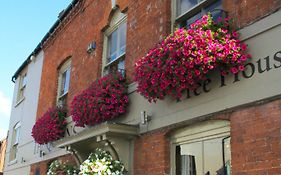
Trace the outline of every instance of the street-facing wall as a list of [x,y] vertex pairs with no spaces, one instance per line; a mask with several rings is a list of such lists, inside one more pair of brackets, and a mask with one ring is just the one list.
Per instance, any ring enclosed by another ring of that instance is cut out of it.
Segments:
[[[280,95],[281,51],[279,46],[280,36],[280,11],[274,12],[280,8],[281,2],[276,0],[262,1],[238,1],[223,0],[223,7],[235,21],[235,25],[240,28],[242,40],[250,46],[248,52],[252,55],[252,59],[246,66],[246,70],[234,76],[230,75],[224,77],[215,71],[194,91],[186,92],[186,98],[179,102],[169,99],[152,104],[135,92],[136,86],[133,81],[134,64],[136,60],[145,55],[147,51],[173,30],[171,0],[163,1],[159,0],[153,1],[146,0],[138,1],[133,0],[123,1],[118,0],[117,4],[120,11],[127,14],[127,31],[125,63],[126,77],[131,84],[129,88],[130,98],[130,104],[127,114],[113,121],[140,126],[140,136],[135,139],[133,152],[134,160],[133,166],[134,174],[166,174],[173,173],[173,167],[176,163],[170,141],[170,134],[176,130],[185,127],[207,120],[228,120],[230,124],[232,174],[269,174],[280,173],[280,163],[278,159],[280,147],[274,145],[280,137]],[[48,108],[56,105],[57,95],[58,70],[65,60],[71,58],[71,71],[70,86],[67,99],[68,110],[74,96],[87,87],[92,82],[101,76],[104,39],[104,32],[107,28],[114,10],[110,1],[95,0],[86,0],[79,3],[62,23],[45,44],[43,48],[45,55],[38,106],[37,117],[41,116]],[[145,125],[140,125],[140,113],[143,109],[151,116],[151,120]],[[97,44],[94,52],[87,54],[87,46],[93,41]],[[34,165],[32,169],[40,167],[45,171],[48,160]]]

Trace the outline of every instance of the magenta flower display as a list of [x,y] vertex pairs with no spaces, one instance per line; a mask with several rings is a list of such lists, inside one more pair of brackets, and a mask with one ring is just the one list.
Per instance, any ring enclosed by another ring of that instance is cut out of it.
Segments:
[[215,23],[210,14],[203,16],[201,19],[190,25],[190,28],[186,29],[182,28],[178,29],[167,37],[160,43],[150,50],[147,55],[138,60],[135,65],[135,79],[138,84],[137,91],[151,102],[156,102],[158,99],[163,100],[167,95],[171,95],[175,99],[180,99],[186,90],[193,90],[197,87],[199,82],[205,79],[207,74],[214,69],[220,70],[223,75],[227,74],[229,72],[234,74],[244,70],[244,64],[250,57],[250,55],[245,53],[247,46],[238,39],[239,35],[237,31],[232,31],[229,25],[228,18]]
[[64,109],[57,107],[53,108],[49,108],[47,112],[43,114],[43,116],[37,120],[35,124],[32,129],[32,136],[37,144],[45,144],[49,142],[55,141],[63,137],[65,133],[66,125],[67,123],[65,119],[66,117],[66,112]]
[[72,119],[75,123],[76,126],[84,127],[86,124],[91,126],[117,117],[122,114],[126,112],[126,108],[128,104],[129,100],[127,93],[127,89],[125,79],[121,74],[117,73],[118,74],[110,74],[103,77],[96,81],[88,88],[79,94],[80,95],[75,96],[71,104],[71,111]]

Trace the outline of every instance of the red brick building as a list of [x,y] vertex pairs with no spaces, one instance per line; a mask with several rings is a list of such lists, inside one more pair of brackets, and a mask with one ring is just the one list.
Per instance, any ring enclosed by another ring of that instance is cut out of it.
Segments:
[[7,139],[4,139],[0,141],[0,174],[3,174],[3,171],[5,159],[5,155],[6,149]]
[[[73,2],[61,15],[58,21],[43,41],[44,59],[37,115],[38,119],[50,107],[60,104],[64,104],[69,108],[73,97],[86,88],[94,81],[113,69],[125,69],[126,79],[130,82],[129,89],[130,104],[127,113],[113,122],[130,125],[133,132],[128,134],[126,128],[120,129],[121,136],[116,137],[111,135],[114,126],[107,126],[110,132],[102,133],[114,141],[118,153],[130,174],[139,175],[162,175],[166,174],[177,175],[184,174],[188,175],[199,174],[222,174],[223,169],[227,174],[242,175],[268,175],[281,174],[281,89],[280,42],[280,14],[281,0],[223,0],[219,1],[211,0],[200,1],[186,0],[114,0],[110,1],[98,0],[80,0]],[[234,19],[234,24],[241,34],[241,40],[249,44],[249,51],[253,56],[251,63],[252,72],[239,73],[239,79],[229,76],[222,85],[222,80],[215,78],[210,86],[211,92],[206,92],[202,89],[198,89],[197,94],[191,94],[190,98],[177,102],[170,99],[155,103],[149,103],[136,92],[136,86],[134,82],[134,66],[136,61],[147,53],[147,51],[178,27],[193,22],[193,16],[215,10],[221,9]],[[81,159],[94,148],[101,136],[95,133],[104,126],[101,124],[95,128],[78,129],[82,134],[71,134],[53,145],[62,148],[73,148]],[[41,162],[33,163],[30,175],[45,174],[50,160],[46,158]],[[141,111],[145,111],[150,116],[150,120],[141,123]],[[74,159],[70,154],[67,159]],[[122,150],[121,146],[128,149]]]

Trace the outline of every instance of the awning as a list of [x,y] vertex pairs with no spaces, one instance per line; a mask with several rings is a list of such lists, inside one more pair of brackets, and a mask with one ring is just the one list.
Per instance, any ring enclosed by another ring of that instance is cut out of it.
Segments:
[[138,128],[137,126],[127,125],[126,124],[110,123],[106,122],[99,125],[92,127],[90,127],[80,132],[75,135],[65,137],[55,142],[53,142],[53,146],[62,148],[70,145],[85,141],[85,140],[96,137],[98,141],[102,140],[106,136],[124,137],[132,139],[132,138],[137,136],[138,134]]

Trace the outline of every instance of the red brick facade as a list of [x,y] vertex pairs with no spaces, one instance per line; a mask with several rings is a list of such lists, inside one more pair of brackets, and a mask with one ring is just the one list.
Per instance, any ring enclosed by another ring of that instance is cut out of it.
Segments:
[[[72,68],[71,75],[70,88],[68,96],[68,107],[75,94],[86,88],[89,84],[101,76],[101,71],[103,44],[103,31],[108,24],[112,13],[111,6],[111,1],[97,0],[84,0],[76,7],[59,27],[50,39],[45,44],[43,49],[45,55],[42,76],[37,117],[39,117],[50,107],[55,105],[57,93],[58,69],[65,59],[71,56],[72,60],[71,66]],[[235,175],[281,174],[281,101],[277,100],[269,103],[252,107],[241,109],[226,115],[231,124],[232,173]],[[127,44],[125,61],[127,78],[132,81],[135,60],[144,55],[148,49],[154,45],[164,36],[171,32],[171,0],[118,0],[117,3],[121,11],[126,12],[128,17],[127,22]],[[164,129],[142,135],[135,141],[133,171],[135,175],[160,175],[169,174],[170,170],[170,148],[169,137],[165,134],[169,131]],[[281,5],[281,0],[223,0],[223,7],[230,15],[236,19],[235,23],[239,29],[277,10]],[[46,171],[47,165],[46,161],[32,166],[31,175],[34,174],[35,168],[39,166],[42,169],[41,174]],[[94,40],[97,45],[95,52],[88,54],[86,51],[88,44]]]
[[[83,7],[76,14],[71,16],[68,22],[63,23],[64,26],[59,28],[47,42],[44,47],[44,63],[43,67],[42,78],[37,116],[39,117],[50,107],[55,105],[57,92],[58,71],[57,70],[64,60],[70,56],[72,57],[72,67],[70,87],[68,101],[69,105],[74,95],[78,93],[101,75],[101,70],[103,43],[103,34],[102,30],[107,26],[110,19],[110,14],[112,13],[110,1],[94,0],[88,0],[83,3]],[[127,23],[128,29],[127,34],[126,69],[127,79],[132,80],[134,65],[135,60],[144,55],[146,51],[158,42],[161,38],[169,33],[171,29],[170,22],[170,1],[158,1],[152,2],[148,0],[138,1],[127,1],[122,0],[120,4],[118,4],[121,11],[127,11],[128,20]],[[86,51],[88,44],[94,40],[97,44],[97,50],[92,54],[88,54]]]
[[160,175],[169,174],[170,166],[170,145],[168,137],[167,138],[166,133],[167,131],[160,130],[162,131],[159,131],[143,135],[135,141],[134,158],[134,175],[142,175],[147,174]]
[[[223,115],[219,114],[213,116],[209,119],[220,119],[229,120],[231,125],[231,145],[232,167],[232,175],[276,175],[281,173],[281,124],[281,100],[277,100],[268,103],[242,109],[238,109],[233,112],[224,113]],[[143,135],[135,141],[134,162],[134,175],[141,175],[148,174],[151,175],[160,175],[169,174],[170,166],[170,151],[169,134],[171,128],[165,129]]]
[[31,166],[30,175],[35,175],[37,170],[37,173],[40,172],[40,175],[46,175],[48,170],[48,166],[53,162],[51,161],[58,160],[59,160],[63,162],[67,162],[67,163],[72,165],[76,165],[75,159],[74,159],[72,155],[69,154],[69,155],[64,156],[56,158],[57,159],[53,159],[46,161],[44,161],[34,164]]
[[224,8],[229,14],[229,15],[235,19],[236,27],[241,28],[250,24],[262,18],[267,15],[268,15],[277,10],[280,8],[281,2],[280,0],[224,0],[223,3]]
[[231,122],[231,136],[232,162],[233,174],[238,175],[260,175],[269,174],[267,175],[280,174],[281,172],[281,159],[280,161],[281,153],[281,101],[278,100],[262,105],[248,108],[237,111],[231,114],[230,120]]
[[[58,69],[65,59],[72,56],[72,67],[70,87],[68,101],[69,105],[74,95],[78,93],[101,75],[101,70],[103,43],[103,29],[107,26],[110,19],[110,14],[112,13],[110,1],[92,0],[82,0],[80,6],[75,7],[69,15],[47,41],[44,46],[44,61],[37,117],[42,115],[48,108],[55,105],[57,92],[57,87]],[[171,32],[171,4],[170,0],[161,0],[153,1],[145,0],[139,1],[129,0],[117,2],[121,11],[126,11],[128,18],[127,42],[126,57],[125,61],[127,78],[132,81],[135,60],[141,57],[164,36]],[[261,1],[237,1],[224,0],[223,3],[224,8],[236,21],[238,27],[243,27],[253,21],[273,12],[281,6],[281,0]],[[94,40],[97,44],[97,50],[92,54],[88,54],[86,51],[88,44]]]

